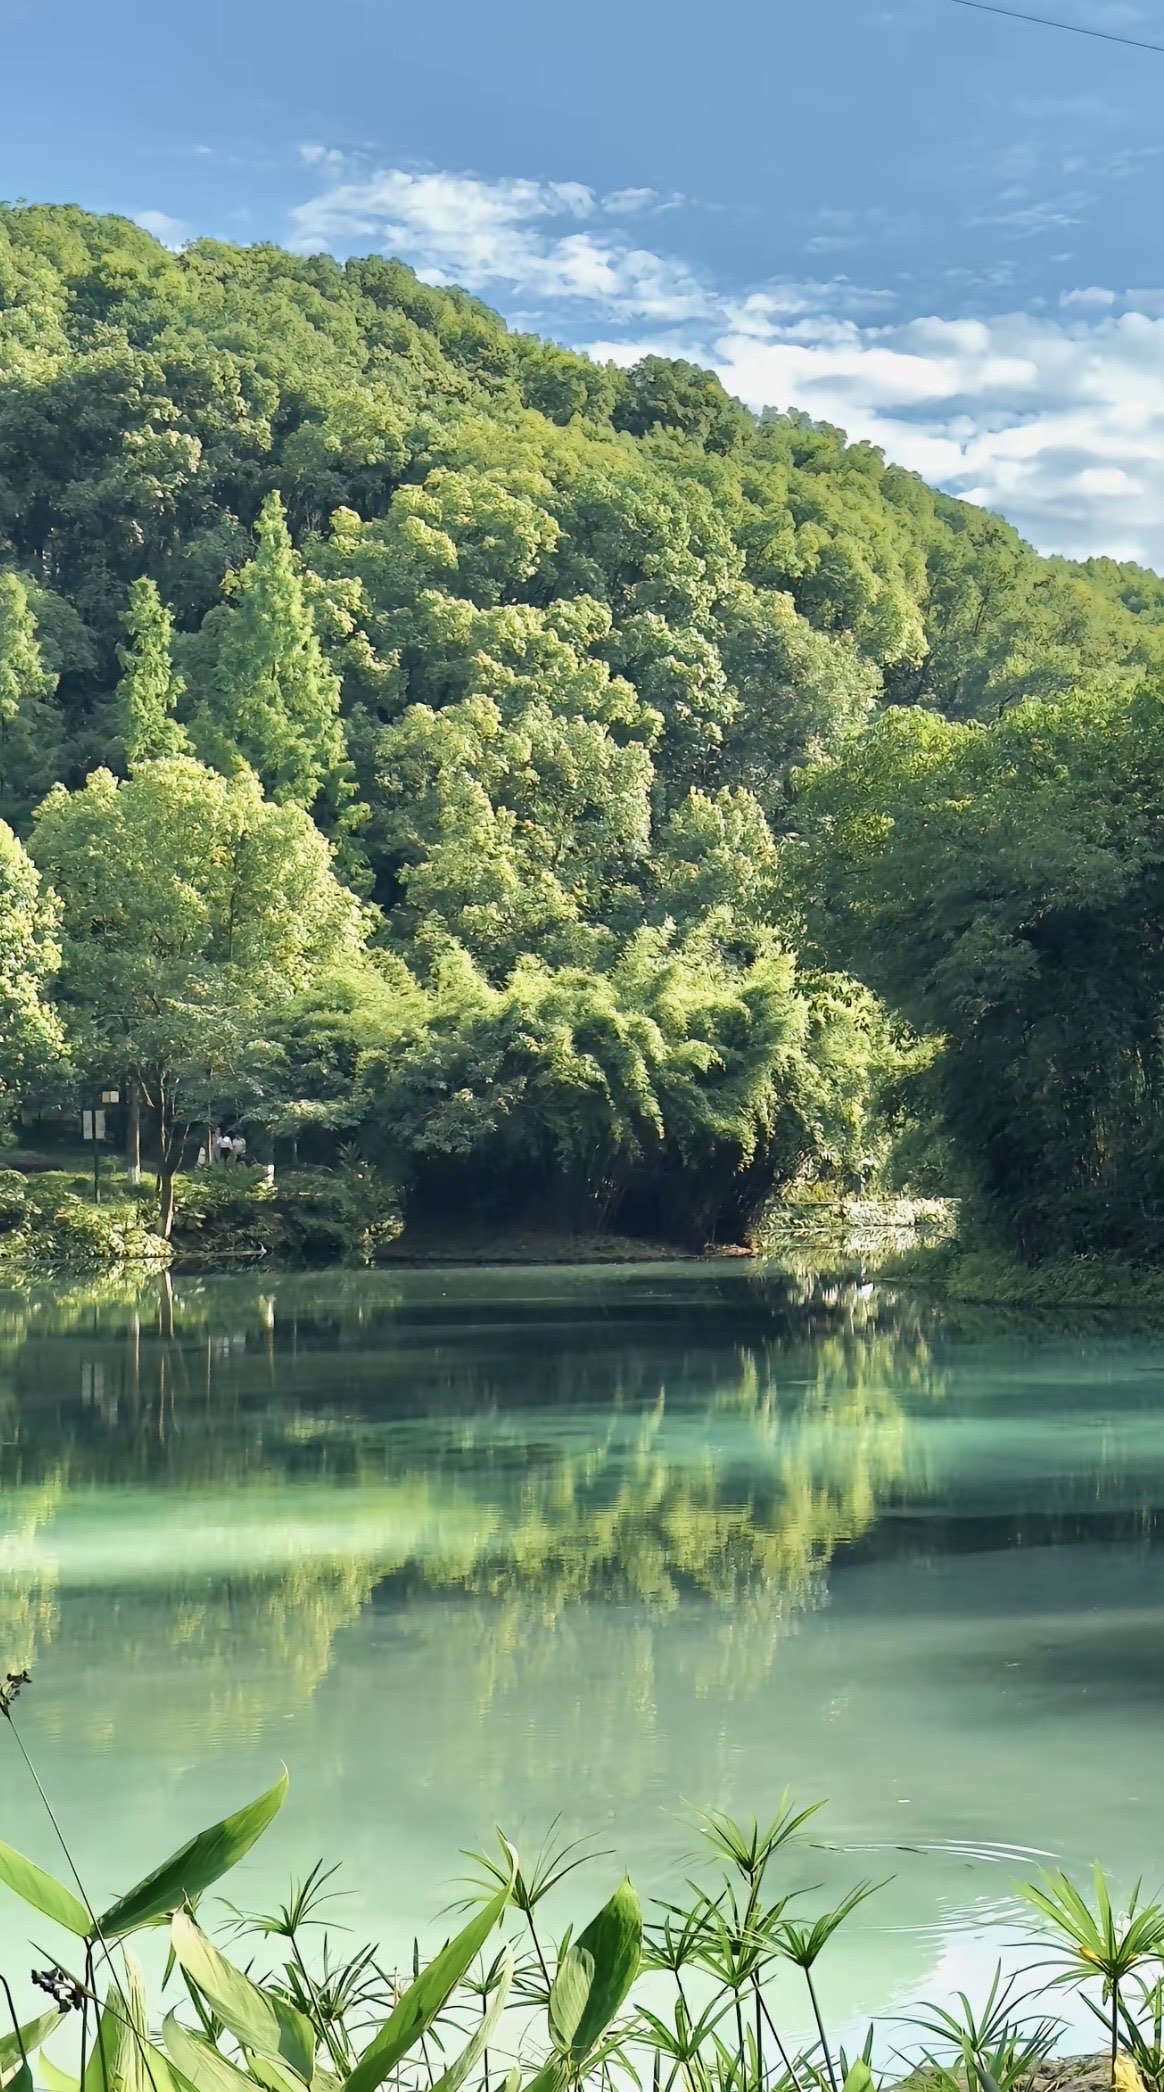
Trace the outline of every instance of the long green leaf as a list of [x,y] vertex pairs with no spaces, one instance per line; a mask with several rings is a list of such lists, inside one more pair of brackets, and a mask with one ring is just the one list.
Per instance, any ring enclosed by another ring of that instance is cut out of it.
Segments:
[[565,2053],[569,2053],[587,2005],[594,1981],[595,1967],[592,1955],[577,1947],[570,1947],[560,1956],[548,2002],[548,2010],[551,2032],[559,2048]]
[[149,2039],[147,1995],[142,1970],[135,1956],[123,1945],[122,1954],[126,1977],[124,1993],[119,2072],[121,2092],[194,2092],[194,2088],[161,2050]]
[[279,1810],[287,1792],[288,1776],[285,1771],[280,1780],[250,1804],[200,1833],[109,1908],[93,1930],[108,1940],[169,1916],[186,1902],[191,1902],[242,1859]]
[[41,2053],[38,2060],[38,2072],[43,2082],[46,2092],[80,2092],[79,2078],[61,2069],[46,2054]]
[[87,1937],[90,1927],[89,1913],[70,1889],[0,1840],[0,1879],[33,1907],[82,1938]]
[[501,1957],[497,1982],[486,2012],[465,2049],[436,2082],[431,2092],[457,2092],[478,2063],[489,2043],[506,2002],[512,1979],[514,1964],[513,1949],[507,1946]]
[[125,1952],[125,1982],[111,1982],[98,2018],[93,2047],[86,2065],[81,2092],[193,2092],[160,2051],[148,2039],[146,1992],[140,1967],[132,1955]]
[[562,2055],[552,2055],[525,2088],[523,2092],[562,2092],[568,2080],[568,2066]]
[[620,2009],[638,1972],[641,1956],[643,1921],[640,1900],[628,1876],[624,1881],[575,1942],[570,1953],[589,1956],[594,1970],[585,2004],[566,2049],[571,2065],[577,2070]]
[[93,2043],[86,2064],[82,2081],[82,2092],[116,2092],[120,2082],[119,2062],[123,2009],[116,1988],[110,1985],[105,2006],[99,2011]]
[[[267,2088],[267,2092],[301,2092],[301,2081],[296,2072],[281,2062],[253,2050],[248,2052],[247,2059],[248,2069],[252,2077]],[[311,2079],[313,2088],[320,2082],[321,2074],[317,2066]]]
[[454,1938],[446,1944],[395,2005],[393,2011],[344,2082],[343,2092],[375,2092],[399,2061],[427,2032],[505,1911],[512,1891],[513,1872],[508,1882]]
[[198,2092],[242,2092],[242,2087],[253,2087],[253,2080],[222,2055],[205,2036],[194,2033],[182,2026],[171,2010],[163,2023],[162,2033],[167,2051],[183,2075]]
[[315,2040],[309,2020],[293,2006],[263,1991],[222,1956],[187,1914],[179,1910],[172,1919],[171,1936],[177,1960],[230,2032],[246,2047],[290,2065],[300,2079],[309,2084],[314,2064]]
[[25,2056],[34,2052],[60,2022],[64,2015],[60,2011],[52,2010],[23,2025],[17,2035],[16,2031],[0,2037],[0,2086],[7,2084]]

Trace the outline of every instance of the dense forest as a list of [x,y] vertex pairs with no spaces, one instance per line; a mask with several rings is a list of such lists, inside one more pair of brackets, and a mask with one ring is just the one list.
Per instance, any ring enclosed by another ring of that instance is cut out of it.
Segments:
[[1000,519],[943,496],[836,430],[775,410],[754,417],[702,369],[652,356],[624,371],[517,332],[466,293],[429,288],[402,264],[198,242],[176,255],[126,220],[24,205],[0,212],[0,1097],[10,1121],[76,1106],[105,1081],[131,1082],[160,1171],[163,1227],[192,1129],[219,1115],[320,1160],[353,1152],[397,1184],[411,1211],[546,1216],[695,1242],[738,1239],[793,1180],[954,1188],[1021,1251],[1164,1251],[1164,580],[1132,566],[1041,559]]

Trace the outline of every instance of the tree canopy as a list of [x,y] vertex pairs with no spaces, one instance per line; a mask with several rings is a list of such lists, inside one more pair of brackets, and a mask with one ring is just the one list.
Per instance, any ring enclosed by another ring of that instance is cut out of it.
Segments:
[[[1052,1225],[1050,1184],[1074,1185],[1054,1224],[1072,1245],[1116,1237],[1095,1204],[1149,1196],[1130,1158],[1156,1113],[1151,751],[1164,662],[1164,583],[1132,566],[1041,559],[1003,520],[935,492],[872,449],[795,413],[749,413],[708,371],[655,355],[624,371],[518,333],[463,291],[426,286],[401,264],[197,241],[175,254],[126,220],[20,205],[0,211],[0,806],[41,867],[42,942],[17,963],[35,1007],[49,994],[78,1041],[136,1068],[172,1132],[220,1068],[266,1122],[345,1127],[424,1196],[548,1199],[711,1238],[744,1225],[770,1189],[807,1170],[861,1183],[886,1147],[882,1100],[912,1051],[905,1027],[941,1038],[941,1096],[967,1170],[1030,1245]],[[51,991],[51,917],[59,907],[65,964]]]

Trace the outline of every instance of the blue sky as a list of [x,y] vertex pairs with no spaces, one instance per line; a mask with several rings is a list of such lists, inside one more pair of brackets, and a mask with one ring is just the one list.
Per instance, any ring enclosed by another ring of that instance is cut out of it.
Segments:
[[[1044,549],[1140,557],[1164,566],[1164,57],[971,11],[944,0],[594,0],[568,8],[544,0],[206,0],[197,8],[164,0],[0,0],[5,122],[0,129],[0,195],[78,202],[135,216],[173,244],[195,235],[400,254],[433,281],[463,282],[516,321],[597,353],[629,358],[651,346],[710,362],[750,404],[798,405],[873,441],[932,480],[1004,511]],[[1164,0],[1025,0],[1036,10],[1164,43]]]

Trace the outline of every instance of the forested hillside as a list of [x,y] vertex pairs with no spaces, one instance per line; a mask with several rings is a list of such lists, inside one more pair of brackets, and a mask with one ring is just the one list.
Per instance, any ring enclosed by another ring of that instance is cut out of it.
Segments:
[[756,419],[703,370],[653,357],[624,372],[517,333],[465,293],[430,289],[401,264],[199,243],[176,255],[127,221],[23,206],[0,214],[0,816],[0,1073],[11,1112],[91,1094],[95,1080],[134,1077],[169,1180],[192,1124],[219,1113],[322,1156],[351,1141],[422,1209],[544,1212],[694,1240],[731,1239],[798,1173],[863,1183],[929,1109],[944,1114],[954,1167],[1037,1249],[1041,1228],[1075,1248],[1151,1231],[1144,1125],[1164,1163],[1159,1097],[1161,724],[1164,582],[1133,567],[1042,560],[999,519],[944,497],[837,431],[772,411]]

